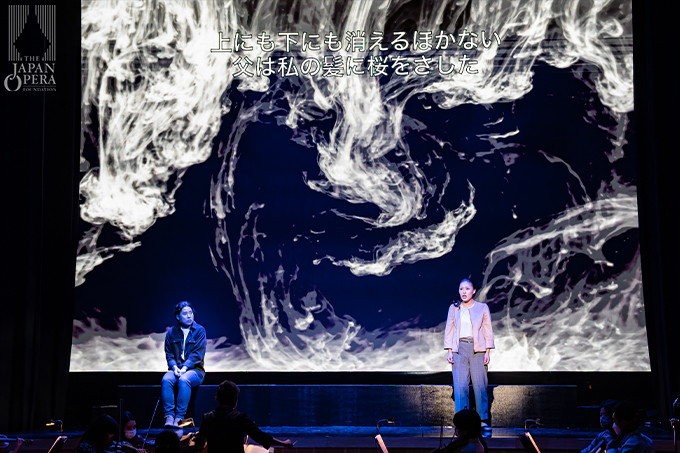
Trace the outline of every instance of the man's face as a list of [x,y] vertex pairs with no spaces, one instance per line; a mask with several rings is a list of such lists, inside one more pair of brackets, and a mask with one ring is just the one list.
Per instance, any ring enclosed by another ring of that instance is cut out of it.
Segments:
[[192,325],[194,321],[194,317],[193,310],[189,307],[184,307],[181,311],[177,317],[178,320],[182,326],[187,327],[191,326]]
[[622,432],[627,433],[634,430],[636,426],[636,422],[634,421],[621,420],[621,419],[617,417],[616,413],[613,414],[614,427],[615,433],[616,431],[618,435]]

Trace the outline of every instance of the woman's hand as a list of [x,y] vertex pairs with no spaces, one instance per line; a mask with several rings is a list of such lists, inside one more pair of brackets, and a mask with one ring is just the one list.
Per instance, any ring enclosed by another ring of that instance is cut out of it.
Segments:
[[490,361],[490,354],[488,350],[485,352],[484,361],[484,365],[488,365]]
[[454,354],[452,350],[449,350],[447,360],[450,364],[454,364]]

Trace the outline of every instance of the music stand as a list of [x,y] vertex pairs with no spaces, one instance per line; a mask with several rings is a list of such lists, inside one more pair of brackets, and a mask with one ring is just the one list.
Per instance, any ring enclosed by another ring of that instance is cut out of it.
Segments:
[[59,453],[68,438],[67,436],[61,435],[57,437],[57,438],[49,450],[48,453]]
[[540,450],[536,444],[530,433],[528,431],[523,434],[519,436],[521,442],[524,448],[527,453],[541,453]]

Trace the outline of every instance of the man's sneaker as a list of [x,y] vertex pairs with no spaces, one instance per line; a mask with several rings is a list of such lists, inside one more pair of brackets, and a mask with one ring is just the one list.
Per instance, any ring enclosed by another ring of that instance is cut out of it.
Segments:
[[170,415],[169,415],[165,417],[165,426],[173,426],[174,424],[175,419],[174,416]]
[[184,421],[182,417],[176,417],[174,420],[174,425],[177,426],[178,426]]

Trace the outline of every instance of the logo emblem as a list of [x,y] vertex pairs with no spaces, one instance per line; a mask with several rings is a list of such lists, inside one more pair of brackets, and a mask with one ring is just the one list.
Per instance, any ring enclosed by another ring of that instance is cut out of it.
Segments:
[[4,77],[4,88],[8,91],[56,91],[55,69],[56,63],[56,5],[8,5],[8,59],[12,67],[11,72]]

